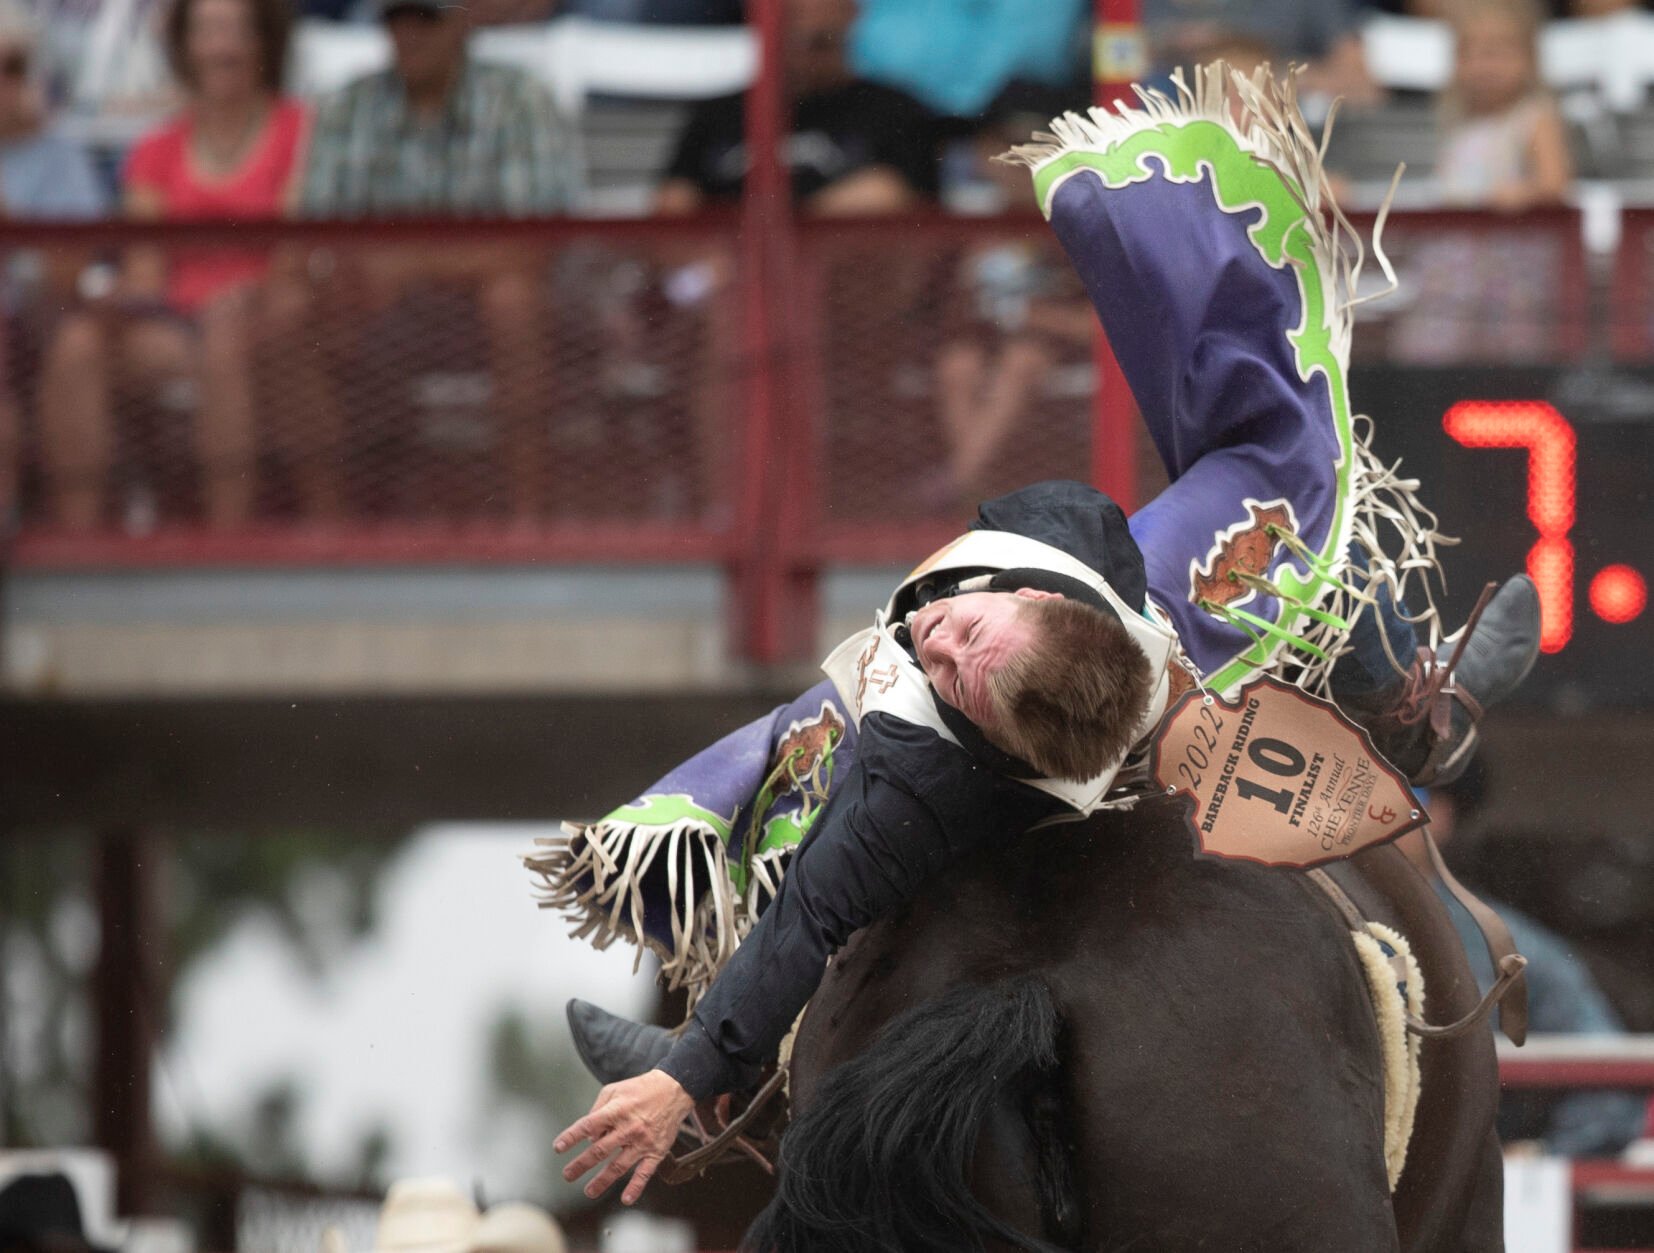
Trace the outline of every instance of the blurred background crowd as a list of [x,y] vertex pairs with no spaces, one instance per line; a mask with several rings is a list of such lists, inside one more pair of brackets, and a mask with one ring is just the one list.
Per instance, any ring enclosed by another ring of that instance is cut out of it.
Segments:
[[[559,819],[606,812],[687,754],[774,704],[984,497],[1041,477],[1095,478],[1130,506],[1149,500],[1164,477],[1095,341],[1095,318],[1034,208],[1025,170],[995,161],[1133,59],[1086,0],[0,0],[0,1164],[0,1249],[561,1250],[564,1237],[512,1198],[555,1212],[573,1249],[671,1253],[731,1246],[767,1181],[749,1168],[705,1189],[654,1189],[652,1219],[591,1206],[557,1177],[549,1142],[593,1097],[559,1018],[568,995],[672,1024],[682,1012],[619,952],[593,953],[536,910],[515,854]],[[1487,769],[1428,801],[1456,869],[1508,911],[1534,964],[1535,1030],[1585,1035],[1638,1059],[1608,1090],[1513,1090],[1500,1126],[1516,1153],[1617,1161],[1629,1173],[1569,1192],[1569,1247],[1654,1247],[1647,1117],[1654,1027],[1654,653],[1644,617],[1654,532],[1654,13],[1612,0],[1141,0],[1143,77],[1165,87],[1179,65],[1302,66],[1298,89],[1345,208],[1369,232],[1404,160],[1383,240],[1401,287],[1358,310],[1353,396],[1451,532],[1449,613],[1545,551],[1546,657],[1518,700],[1488,721]],[[1443,424],[1469,404],[1477,435]],[[766,68],[762,17],[778,19]]]
[[[503,483],[493,507],[530,523],[570,496],[549,467],[592,436],[582,396],[563,395],[555,431],[534,431],[542,394],[571,368],[619,401],[648,402],[692,383],[700,410],[717,408],[721,322],[712,308],[734,265],[718,248],[679,247],[647,259],[453,239],[453,247],[331,246],[182,247],[164,233],[127,248],[86,235],[9,257],[0,448],[7,512],[64,532],[143,531],[181,512],[228,530],[285,510],[314,522],[419,512],[385,484],[414,475],[419,453],[385,416],[418,361],[416,406],[454,442],[494,445]],[[739,201],[748,164],[742,91],[753,77],[756,44],[734,0],[596,0],[299,4],[275,0],[7,1],[0,9],[0,204],[10,222],[237,223],[681,216]],[[1328,158],[1348,208],[1376,209],[1399,159],[1412,163],[1397,203],[1517,212],[1570,203],[1598,209],[1642,202],[1654,170],[1654,128],[1643,98],[1654,69],[1654,18],[1629,5],[1580,0],[1555,13],[1527,0],[1408,4],[1401,13],[1355,3],[1148,1],[1143,11],[1150,81],[1165,86],[1171,67],[1220,57],[1239,67],[1299,65],[1306,112],[1317,125],[1344,101]],[[1020,5],[1004,0],[787,0],[785,163],[798,208],[813,219],[942,212],[975,216],[1030,208],[1023,178],[991,158],[1092,94],[1091,7],[1082,0]],[[928,395],[948,448],[908,504],[957,505],[999,481],[989,474],[1019,416],[1088,355],[1089,316],[1040,249],[1002,240],[896,267],[881,302],[925,326],[934,346],[885,344],[927,375],[900,384]],[[1403,298],[1380,312],[1391,357],[1417,363],[1529,360],[1584,329],[1555,311],[1569,258],[1553,237],[1522,231],[1490,242],[1452,233],[1418,245]],[[677,517],[708,501],[705,476],[661,475],[651,512]],[[716,458],[714,419],[691,412],[679,465]],[[591,336],[576,348],[564,319],[574,306]],[[847,291],[829,274],[827,297],[862,305],[868,293]],[[171,441],[181,456],[155,467],[156,446]],[[481,387],[493,416],[471,429]],[[1496,334],[1480,310],[1505,313]]]

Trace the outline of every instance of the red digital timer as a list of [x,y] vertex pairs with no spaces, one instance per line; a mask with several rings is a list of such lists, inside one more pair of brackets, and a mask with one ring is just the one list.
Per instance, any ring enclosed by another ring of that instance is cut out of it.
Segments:
[[[1571,534],[1575,519],[1577,481],[1576,462],[1577,438],[1573,426],[1551,403],[1533,400],[1466,400],[1449,407],[1442,422],[1448,435],[1468,448],[1520,448],[1528,451],[1527,514],[1538,534],[1526,558],[1528,572],[1538,587],[1542,610],[1541,648],[1548,653],[1558,653],[1572,638],[1574,627],[1575,552]],[[1629,566],[1616,564],[1600,570],[1591,581],[1588,595],[1591,609],[1608,624],[1626,624],[1636,619],[1647,605],[1647,588],[1642,574]]]

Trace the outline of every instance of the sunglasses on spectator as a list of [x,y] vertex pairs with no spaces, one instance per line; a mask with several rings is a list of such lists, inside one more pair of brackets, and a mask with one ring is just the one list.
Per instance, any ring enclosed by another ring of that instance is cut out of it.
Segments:
[[27,76],[29,69],[30,59],[27,53],[15,50],[0,53],[0,77],[12,79],[21,79]]

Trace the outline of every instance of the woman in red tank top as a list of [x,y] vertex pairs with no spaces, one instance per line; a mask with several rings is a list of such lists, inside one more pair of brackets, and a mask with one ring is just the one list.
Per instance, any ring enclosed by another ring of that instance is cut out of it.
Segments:
[[[65,319],[48,353],[41,383],[42,440],[57,520],[69,529],[86,530],[99,525],[115,436],[109,408],[114,375],[154,391],[182,380],[194,385],[195,433],[205,515],[213,527],[233,529],[249,523],[254,505],[258,444],[252,388],[255,358],[264,356],[272,338],[293,331],[305,301],[290,285],[270,280],[270,252],[167,246],[129,248],[114,295]],[[185,108],[134,146],[123,174],[123,209],[131,220],[256,220],[285,216],[299,167],[307,120],[301,105],[280,96],[291,14],[287,0],[176,0],[166,28],[168,57],[185,93]],[[330,512],[335,502],[330,456],[301,458],[296,477],[312,509]],[[309,382],[318,392],[310,413],[324,423],[331,408],[316,369],[302,367],[284,376],[284,386]]]

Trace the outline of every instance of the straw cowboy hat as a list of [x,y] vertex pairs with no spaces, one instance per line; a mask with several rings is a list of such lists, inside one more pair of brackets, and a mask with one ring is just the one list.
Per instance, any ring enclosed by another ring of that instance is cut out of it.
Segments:
[[567,1253],[567,1245],[561,1230],[548,1213],[536,1206],[522,1203],[504,1203],[490,1208],[482,1219],[470,1248],[471,1253]]
[[[516,1203],[500,1204],[481,1216],[473,1203],[450,1180],[439,1178],[411,1178],[392,1183],[381,1209],[372,1253],[568,1253],[562,1232],[548,1214],[535,1206]],[[323,1234],[322,1253],[350,1253],[341,1232],[332,1227]]]
[[[409,1178],[392,1183],[380,1212],[371,1253],[470,1253],[481,1219],[476,1206],[450,1180],[439,1178]],[[341,1232],[331,1228],[323,1234],[323,1253],[349,1253]]]

